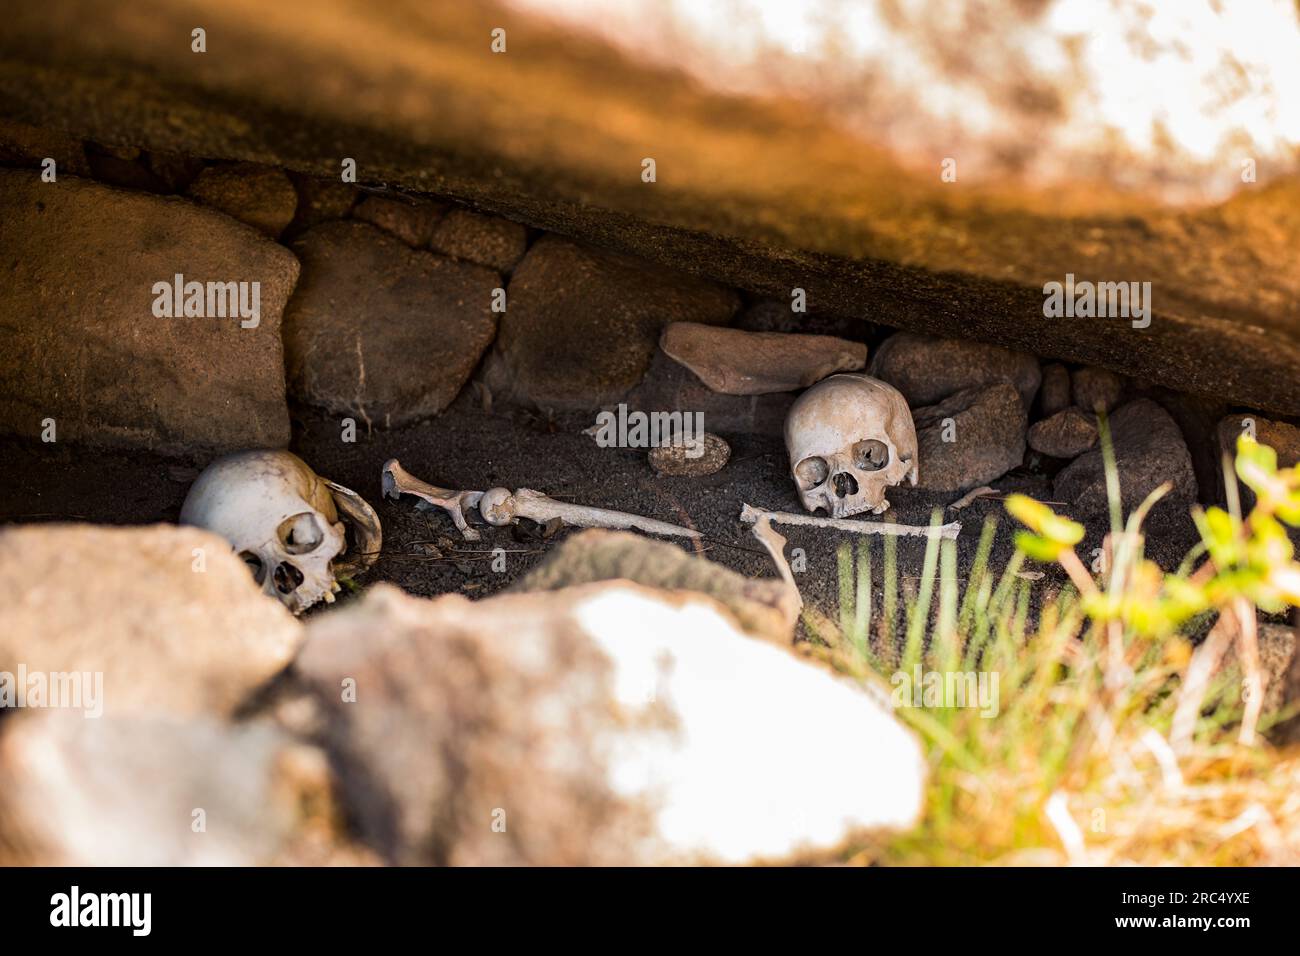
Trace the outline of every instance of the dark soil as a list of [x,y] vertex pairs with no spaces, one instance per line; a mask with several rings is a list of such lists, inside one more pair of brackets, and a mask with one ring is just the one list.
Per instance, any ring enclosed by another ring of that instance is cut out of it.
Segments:
[[[648,467],[645,450],[602,448],[580,431],[592,422],[583,417],[548,421],[517,412],[488,414],[477,407],[467,392],[445,414],[410,427],[367,433],[359,423],[355,442],[343,442],[340,421],[308,409],[296,413],[293,449],[318,472],[359,492],[376,507],[384,526],[384,548],[378,563],[358,584],[389,581],[414,594],[428,596],[457,591],[476,598],[502,590],[532,568],[574,530],[565,528],[551,533],[530,521],[512,528],[483,527],[481,542],[463,542],[443,511],[417,511],[415,498],[387,501],[380,497],[381,466],[396,456],[412,474],[444,487],[479,490],[494,486],[532,487],[556,498],[632,512],[695,528],[706,536],[698,546],[683,540],[680,545],[748,576],[774,576],[773,564],[738,516],[743,502],[773,510],[800,511],[780,440],[768,437],[724,434],[733,451],[725,469],[705,478],[659,477]],[[196,468],[146,453],[103,451],[6,439],[0,442],[0,523],[66,521],[136,524],[176,520]],[[788,539],[787,557],[802,548],[808,566],[797,577],[806,603],[832,614],[838,604],[837,548],[862,536],[812,528],[778,527]],[[984,498],[945,518],[964,524],[958,543],[960,574],[968,572],[985,517],[1001,518],[993,556],[998,566],[1012,554],[1012,523],[998,499]],[[1196,539],[1190,519],[1174,512],[1148,528],[1148,555],[1173,570]],[[927,524],[931,510],[960,497],[902,488],[891,492],[892,521]],[[1021,470],[993,484],[1000,492],[1022,491],[1050,501],[1050,483],[1045,475]],[[926,540],[906,537],[899,542],[898,561],[905,588],[920,576]],[[1078,553],[1087,560],[1105,532],[1104,522],[1094,521]],[[880,588],[882,539],[870,535],[876,589]],[[1042,586],[1065,580],[1055,568],[1044,567]],[[496,548],[505,550],[504,571],[493,571]]]

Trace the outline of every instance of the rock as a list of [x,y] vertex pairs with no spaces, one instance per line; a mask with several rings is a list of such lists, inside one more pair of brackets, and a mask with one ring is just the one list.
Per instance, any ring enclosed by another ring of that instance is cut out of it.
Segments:
[[667,272],[631,259],[549,235],[538,240],[516,268],[509,284],[507,310],[502,319],[494,354],[498,359],[489,382],[495,393],[510,394],[519,401],[550,408],[594,409],[617,401],[639,382],[648,368],[664,326],[678,320],[720,325],[728,322],[739,302],[733,291],[687,276]]
[[146,158],[146,164],[150,172],[162,182],[169,193],[183,193],[206,168],[202,160],[177,153],[163,150],[150,152]]
[[295,174],[290,174],[298,195],[298,205],[294,220],[289,231],[295,235],[323,222],[339,220],[348,218],[360,195],[360,191],[356,186],[344,183],[337,178],[320,178]]
[[1011,383],[1001,382],[988,386],[963,389],[936,405],[917,409],[912,413],[918,436],[919,474],[918,487],[936,491],[954,491],[972,488],[988,483],[1020,465],[1024,459],[1027,414],[1020,394]]
[[440,203],[420,202],[404,199],[394,199],[371,195],[362,200],[351,213],[355,218],[367,222],[395,236],[413,248],[423,248],[428,244],[436,226],[446,212],[446,207]]
[[1098,430],[1095,415],[1089,414],[1077,407],[1070,407],[1034,424],[1028,431],[1027,440],[1030,448],[1042,454],[1061,459],[1072,459],[1092,448],[1098,441]]
[[40,128],[0,119],[0,163],[40,169],[44,159],[49,158],[55,161],[56,183],[62,175],[78,176],[90,176],[90,167],[82,143],[55,130]]
[[527,230],[523,225],[501,218],[477,214],[463,209],[451,209],[433,232],[429,247],[445,255],[485,265],[504,273],[510,272],[524,256],[527,246]]
[[[128,193],[72,177],[52,188],[33,173],[0,169],[0,248],[4,249],[5,280],[0,283],[0,320],[6,343],[0,354],[0,429],[36,437],[52,418],[59,439],[149,449],[163,453],[196,456],[258,447],[284,447],[289,438],[279,317],[298,276],[298,263],[289,252],[221,214],[180,199]],[[178,273],[197,282],[260,282],[260,321],[215,317],[154,318],[155,283],[171,284]]]
[[[926,766],[918,743],[873,696],[790,652],[744,636],[720,605],[700,595],[654,591],[620,580],[547,593],[509,594],[473,602],[457,594],[424,601],[379,584],[354,605],[314,618],[297,668],[328,714],[325,744],[343,768],[344,796],[360,837],[391,862],[466,865],[710,862],[739,863],[834,847],[857,831],[910,826],[919,814]],[[355,681],[355,703],[339,693],[347,678]]]
[[1124,382],[1121,377],[1106,369],[1095,367],[1086,367],[1074,371],[1071,375],[1074,404],[1087,411],[1099,411],[1109,412],[1118,405],[1123,396]]
[[492,292],[501,282],[493,271],[411,249],[376,228],[359,222],[324,223],[303,234],[292,247],[303,262],[302,280],[285,313],[284,334],[287,373],[291,392],[302,401],[386,427],[438,414],[456,397],[494,337],[496,322],[491,310]]
[[63,673],[102,674],[102,696],[85,681],[100,686],[101,678],[83,678],[83,709],[101,708],[108,717],[137,714],[230,715],[258,688],[289,664],[301,638],[300,626],[280,603],[262,595],[246,567],[222,538],[198,529],[161,525],[127,528],[72,524],[17,525],[0,532],[0,669],[16,675],[22,666],[29,675]]
[[649,369],[641,383],[628,393],[625,400],[630,411],[700,413],[709,428],[716,431],[781,436],[787,412],[797,396],[788,392],[751,396],[724,395],[710,390],[695,374],[657,349]]
[[345,839],[336,829],[329,765],[321,750],[297,744],[267,724],[133,717],[89,721],[67,713],[29,712],[0,723],[0,775],[7,782],[0,790],[0,864],[55,866],[246,866],[329,861],[329,842]]
[[1238,436],[1251,430],[1260,444],[1273,448],[1276,453],[1279,467],[1291,467],[1300,462],[1300,427],[1283,422],[1274,421],[1250,412],[1227,415],[1218,424],[1218,445],[1221,452],[1235,458]]
[[[1167,508],[1185,508],[1197,499],[1197,485],[1190,455],[1178,426],[1165,410],[1149,399],[1137,399],[1118,408],[1108,419],[1115,453],[1123,505],[1126,512],[1137,506],[1163,482],[1171,482],[1174,488],[1156,507],[1157,511]],[[1097,447],[1077,458],[1055,477],[1054,497],[1070,504],[1066,512],[1078,518],[1106,514],[1108,506],[1102,449]]]
[[782,582],[775,578],[748,578],[703,557],[691,556],[676,545],[627,532],[590,529],[569,536],[541,565],[513,587],[518,591],[550,591],[602,581],[626,580],[646,587],[703,594],[725,606],[747,633],[783,645],[791,644],[798,612]]
[[257,229],[272,239],[277,239],[294,218],[297,205],[297,194],[286,174],[281,170],[249,163],[206,167],[189,186],[188,194],[193,198]]
[[659,346],[667,355],[688,368],[713,391],[733,395],[758,395],[776,392],[796,391],[807,387],[836,372],[861,370],[866,365],[867,347],[863,344],[827,336],[754,332],[730,328],[720,328],[689,322],[668,324],[662,335]]
[[1041,417],[1046,419],[1068,408],[1073,403],[1070,371],[1060,363],[1050,363],[1042,367],[1042,380],[1039,395],[1039,408]]
[[1030,354],[967,340],[935,338],[901,331],[887,338],[877,350],[868,373],[896,387],[913,407],[935,404],[961,390],[1001,382],[1008,382],[1016,386],[1026,410],[1031,407],[1041,381],[1038,360]]
[[157,193],[169,192],[167,183],[150,170],[140,149],[132,147],[116,147],[87,142],[85,149],[91,175],[100,182],[127,190]]
[[730,447],[723,439],[710,433],[704,433],[702,440],[697,438],[691,442],[681,442],[653,447],[648,453],[648,460],[657,475],[665,476],[701,477],[716,473],[725,466],[730,456]]

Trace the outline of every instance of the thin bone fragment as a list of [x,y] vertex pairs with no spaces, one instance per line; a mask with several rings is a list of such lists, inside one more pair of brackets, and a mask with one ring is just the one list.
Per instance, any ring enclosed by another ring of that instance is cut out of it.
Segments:
[[983,486],[972,490],[946,507],[951,510],[960,510],[968,506],[981,497],[997,494],[996,490],[988,486]]
[[465,540],[477,542],[480,538],[479,532],[468,525],[467,510],[477,506],[484,493],[475,491],[460,491],[438,487],[414,477],[402,467],[397,459],[389,459],[382,468],[382,488],[385,498],[396,499],[402,494],[411,494],[440,509],[447,511]]
[[937,537],[956,540],[961,529],[960,522],[952,522],[938,527],[909,525],[884,522],[871,522],[850,518],[827,518],[783,512],[768,511],[744,504],[740,516],[744,523],[754,523],[764,516],[779,524],[811,526],[862,534],[879,534],[883,535]]
[[772,527],[772,515],[768,513],[761,513],[754,522],[752,530],[754,535],[765,547],[776,566],[793,601],[796,612],[803,607],[802,598],[794,579],[792,571],[784,555],[784,548],[788,540]]
[[582,527],[640,531],[652,534],[700,538],[700,532],[663,521],[612,510],[557,501],[534,489],[520,488],[513,492],[504,488],[494,488],[484,492],[479,503],[480,513],[487,522],[494,525],[503,525],[521,517],[543,523],[558,518],[567,525]]

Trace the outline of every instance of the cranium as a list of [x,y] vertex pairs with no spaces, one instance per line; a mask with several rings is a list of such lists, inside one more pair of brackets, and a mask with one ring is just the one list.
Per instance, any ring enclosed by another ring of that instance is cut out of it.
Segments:
[[810,513],[822,508],[833,517],[845,517],[868,511],[879,514],[889,508],[885,490],[908,478],[914,486],[918,477],[918,443],[911,413],[901,393],[886,383],[861,373],[834,374],[805,391],[793,404],[785,421],[785,440],[790,459],[791,473],[799,490],[801,502]]
[[[335,575],[361,573],[377,558],[382,538],[381,524],[372,508],[355,492],[319,476],[297,456],[285,451],[265,450],[236,453],[220,458],[207,467],[189,491],[181,510],[180,523],[204,528],[225,537],[250,568],[265,594],[276,597],[296,615],[323,599],[331,603],[339,587]],[[345,527],[340,515],[352,525],[354,558],[346,562],[335,560],[346,550]]]

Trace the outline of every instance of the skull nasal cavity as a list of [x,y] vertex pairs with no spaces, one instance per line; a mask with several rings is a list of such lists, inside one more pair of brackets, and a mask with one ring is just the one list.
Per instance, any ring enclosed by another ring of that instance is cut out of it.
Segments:
[[304,581],[304,576],[300,570],[288,562],[283,562],[277,565],[273,576],[275,587],[280,593],[287,594],[291,593],[299,587]]
[[858,484],[855,478],[850,474],[846,472],[836,473],[833,479],[832,484],[837,497],[842,498],[847,496],[854,495],[858,492]]

